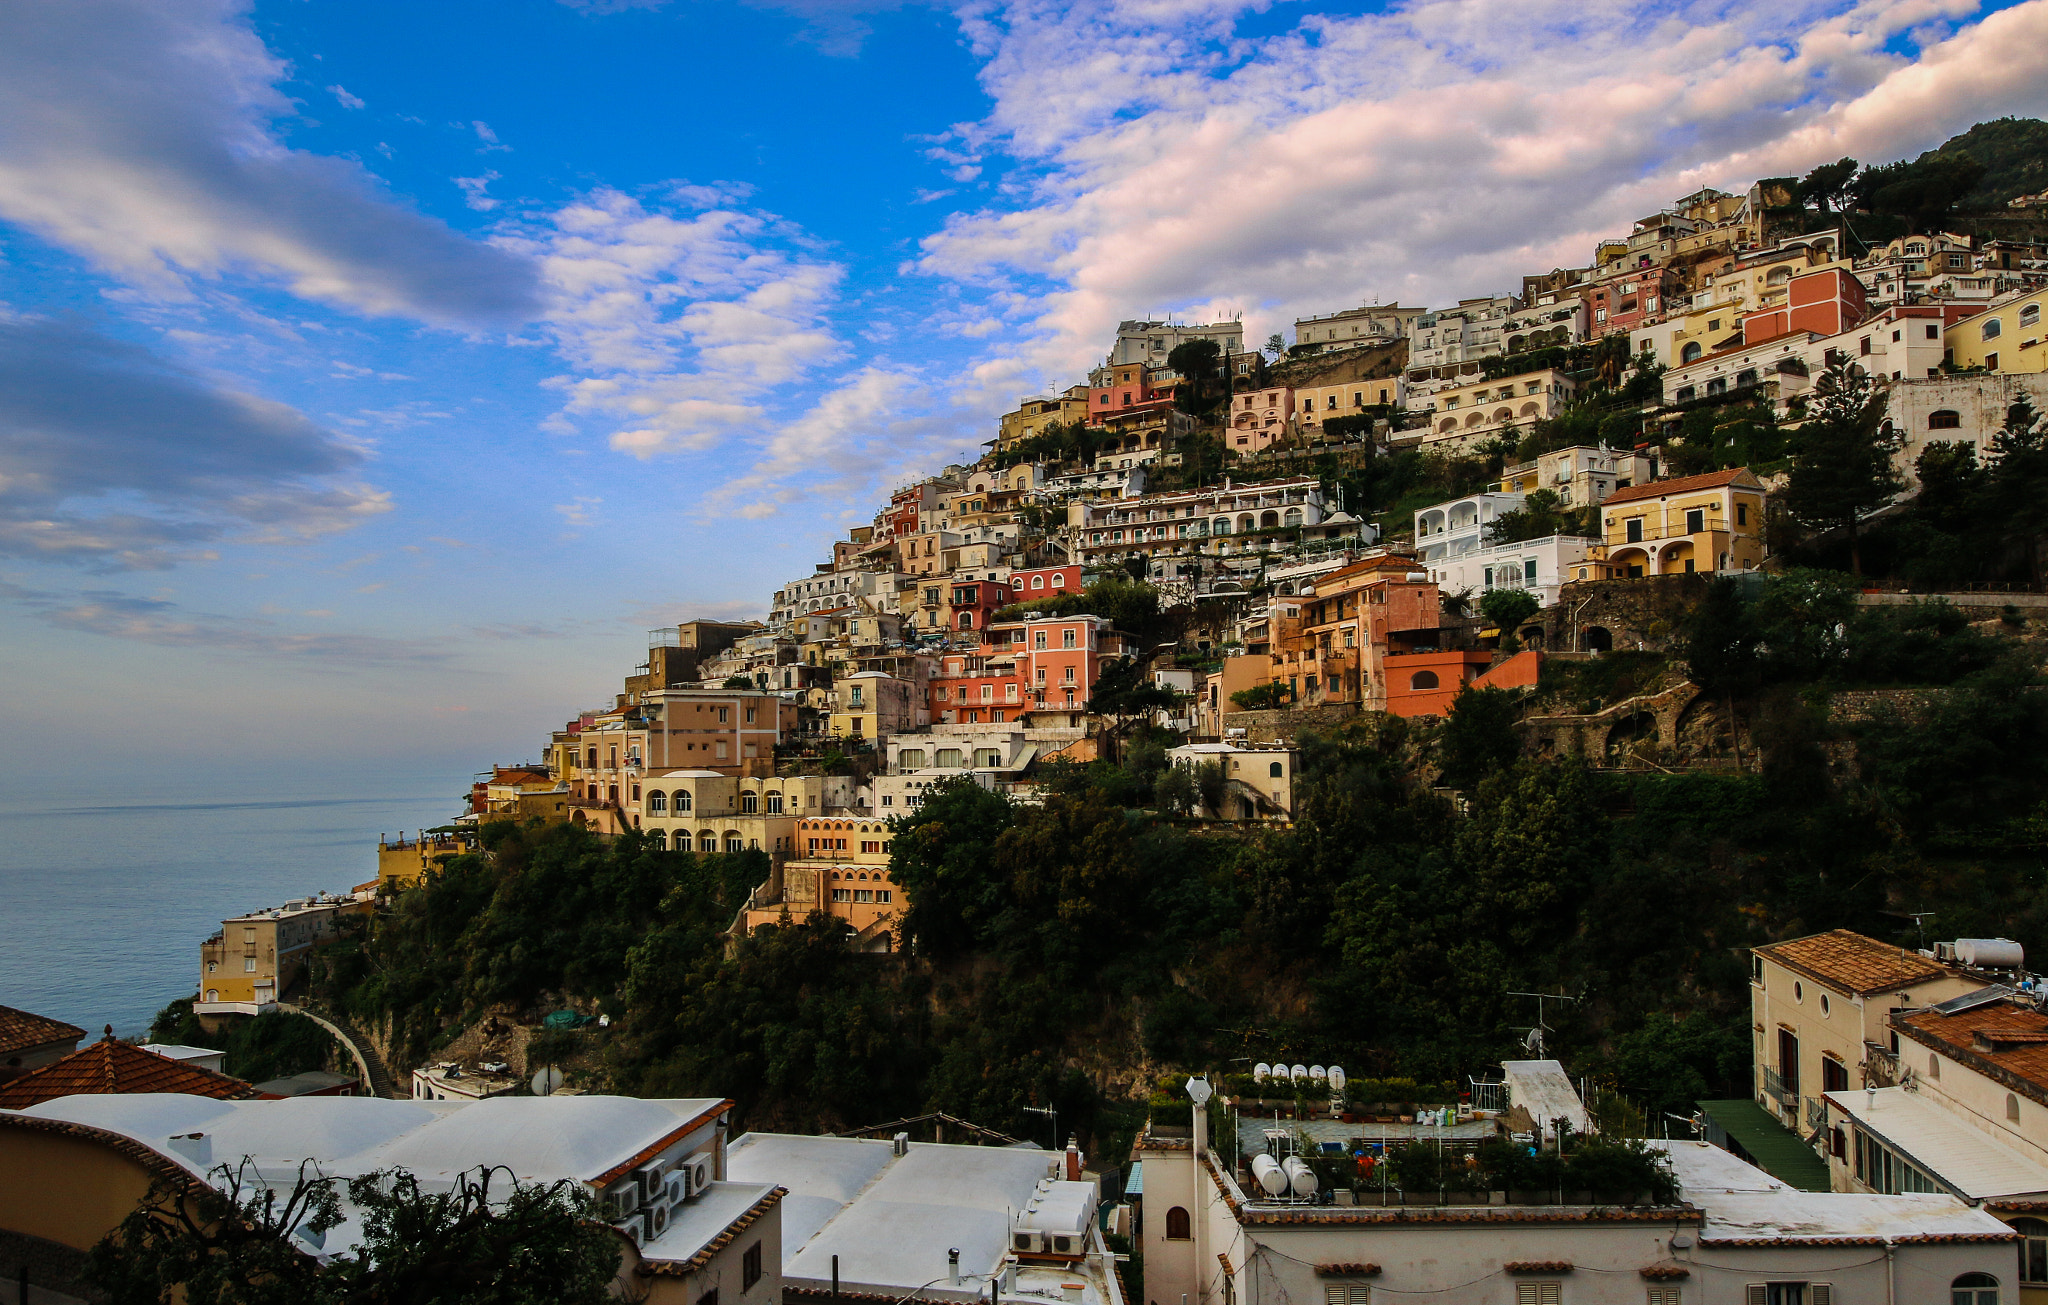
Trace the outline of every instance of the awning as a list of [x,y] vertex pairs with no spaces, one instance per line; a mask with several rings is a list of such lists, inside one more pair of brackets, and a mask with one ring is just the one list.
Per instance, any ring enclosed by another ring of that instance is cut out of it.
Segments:
[[1123,1191],[1126,1198],[1143,1195],[1142,1179],[1142,1161],[1132,1163],[1130,1170],[1125,1182]]
[[1697,1101],[1707,1120],[1707,1140],[1729,1150],[1794,1188],[1822,1193],[1831,1190],[1827,1164],[1812,1148],[1752,1099]]

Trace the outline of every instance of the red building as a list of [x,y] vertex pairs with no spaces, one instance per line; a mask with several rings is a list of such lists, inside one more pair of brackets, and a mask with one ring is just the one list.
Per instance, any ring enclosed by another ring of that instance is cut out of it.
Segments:
[[1078,565],[1038,568],[1013,572],[1010,581],[1012,602],[1026,602],[1067,593],[1078,593],[1083,586],[1082,567]]
[[1793,277],[1788,284],[1786,304],[1747,314],[1742,318],[1744,346],[1751,345],[1796,331],[1808,331],[1821,336],[1832,336],[1853,328],[1869,315],[1866,291],[1858,277],[1843,269],[1828,269]]
[[1627,331],[1682,310],[1686,304],[1683,281],[1677,272],[1667,267],[1633,269],[1581,290],[1589,315],[1589,335],[1593,337]]
[[1462,650],[1391,654],[1384,659],[1386,682],[1386,711],[1404,717],[1448,715],[1455,698],[1467,688],[1512,688],[1536,685],[1540,674],[1543,654],[1534,650],[1524,651],[1495,666],[1491,650]]

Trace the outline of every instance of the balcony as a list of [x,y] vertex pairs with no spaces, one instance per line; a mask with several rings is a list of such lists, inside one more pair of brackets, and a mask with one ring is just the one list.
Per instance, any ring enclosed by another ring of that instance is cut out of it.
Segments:
[[1764,1095],[1775,1100],[1785,1113],[1793,1113],[1796,1109],[1799,1098],[1796,1089],[1788,1087],[1779,1072],[1766,1066],[1761,1068]]

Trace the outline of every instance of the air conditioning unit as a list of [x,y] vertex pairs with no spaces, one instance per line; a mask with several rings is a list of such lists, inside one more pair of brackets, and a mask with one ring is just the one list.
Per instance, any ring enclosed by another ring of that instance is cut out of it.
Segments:
[[686,1168],[689,1175],[690,1197],[694,1198],[703,1194],[711,1183],[713,1174],[712,1157],[709,1152],[701,1152],[688,1158],[681,1167]]
[[664,1193],[666,1166],[659,1161],[641,1167],[633,1171],[633,1177],[637,1181],[643,1204],[653,1203]]
[[643,1222],[637,1218],[614,1223],[610,1225],[618,1232],[630,1240],[637,1247],[644,1244]]
[[687,1165],[678,1165],[667,1175],[664,1199],[669,1205],[673,1206],[689,1200],[693,1194],[690,1187]]
[[604,1196],[605,1208],[609,1217],[619,1219],[636,1214],[640,1206],[640,1190],[637,1184],[630,1183],[605,1192]]
[[642,1215],[646,1229],[646,1240],[651,1242],[663,1236],[668,1228],[671,1216],[671,1206],[663,1200],[645,1208]]

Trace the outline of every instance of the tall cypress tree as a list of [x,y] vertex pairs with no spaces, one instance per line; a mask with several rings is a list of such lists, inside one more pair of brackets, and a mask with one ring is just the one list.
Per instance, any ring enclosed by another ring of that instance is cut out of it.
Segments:
[[1844,528],[1848,531],[1852,572],[1861,576],[1858,525],[1861,516],[1885,504],[1905,486],[1892,460],[1902,440],[1884,421],[1887,397],[1860,368],[1845,360],[1832,364],[1815,387],[1817,398],[1799,431],[1787,494],[1788,508],[1803,522],[1822,529]]

